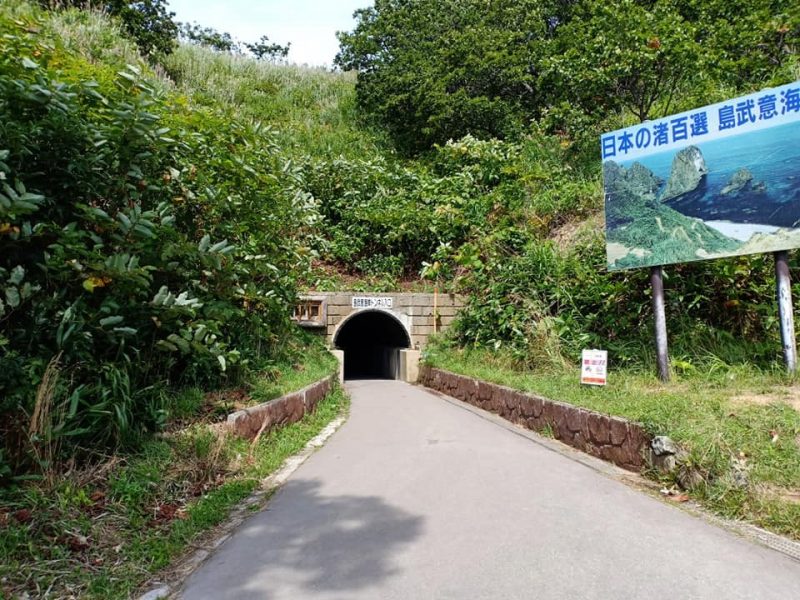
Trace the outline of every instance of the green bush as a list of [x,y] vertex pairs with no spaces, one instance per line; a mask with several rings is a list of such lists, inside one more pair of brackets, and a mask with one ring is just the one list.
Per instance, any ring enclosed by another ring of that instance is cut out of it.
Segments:
[[[299,183],[298,173],[283,156],[272,133],[258,126],[235,121],[225,108],[195,106],[190,99],[171,92],[144,67],[117,63],[108,54],[103,62],[90,62],[64,45],[51,21],[34,9],[16,3],[0,15],[0,147],[0,404],[9,462],[21,468],[28,458],[24,451],[28,415],[43,408],[49,416],[40,433],[51,444],[56,438],[86,447],[99,448],[135,441],[140,432],[156,428],[164,421],[165,386],[237,380],[250,368],[278,353],[290,335],[288,318],[296,278],[308,265],[305,235],[315,218],[315,204]],[[52,377],[42,384],[49,363]]]
[[[653,362],[651,298],[647,271],[643,269],[610,273],[606,269],[604,240],[599,230],[590,231],[588,236],[562,251],[551,242],[529,237],[521,247],[513,238],[521,237],[519,230],[511,235],[494,234],[490,243],[482,245],[475,267],[462,274],[461,289],[468,294],[468,305],[456,327],[457,336],[465,343],[476,346],[507,346],[522,363],[536,365],[531,346],[542,346],[542,323],[550,323],[549,330],[569,359],[576,360],[582,348],[608,348],[615,365],[641,365]],[[780,358],[771,257],[759,255],[666,267],[666,307],[672,355],[693,362],[711,362],[768,364]]]
[[[472,346],[507,347],[518,360],[530,365],[550,361],[559,352],[574,360],[585,347],[609,348],[614,364],[641,365],[652,361],[652,310],[647,270],[610,273],[607,269],[601,212],[603,200],[598,164],[593,162],[584,168],[571,157],[572,148],[562,140],[533,131],[523,142],[476,142],[466,139],[438,150],[434,158],[439,172],[471,174],[473,200],[460,205],[460,218],[484,201],[484,213],[475,213],[462,237],[452,238],[448,252],[435,256],[455,278],[454,287],[467,296],[467,306],[455,328],[459,341]],[[709,361],[769,363],[779,358],[771,256],[757,256],[666,266],[668,324],[673,354],[692,362]]]

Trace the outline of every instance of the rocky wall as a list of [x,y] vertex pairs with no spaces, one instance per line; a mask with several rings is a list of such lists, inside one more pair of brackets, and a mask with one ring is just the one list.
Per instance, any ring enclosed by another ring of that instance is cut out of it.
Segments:
[[422,365],[419,376],[419,383],[427,387],[499,415],[507,420],[537,432],[550,431],[556,439],[591,455],[613,463],[625,469],[638,472],[644,467],[646,454],[649,450],[649,437],[641,424],[610,416],[498,385]]
[[264,434],[277,427],[298,421],[307,413],[313,412],[319,403],[331,390],[336,376],[330,376],[308,386],[297,392],[291,393],[267,402],[232,413],[227,417],[227,424],[233,432],[240,436],[252,439],[263,429]]

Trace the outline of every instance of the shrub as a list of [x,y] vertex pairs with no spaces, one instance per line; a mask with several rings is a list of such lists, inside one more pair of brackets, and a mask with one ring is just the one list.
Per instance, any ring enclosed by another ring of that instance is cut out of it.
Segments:
[[289,334],[288,316],[296,278],[309,262],[304,237],[315,217],[314,205],[269,131],[254,125],[234,122],[225,108],[197,107],[155,78],[144,65],[115,64],[108,54],[103,62],[91,63],[68,49],[40,12],[20,4],[0,14],[0,106],[0,406],[7,435],[7,460],[19,467],[25,464],[24,423],[48,363],[58,355],[59,376],[51,397],[63,417],[52,433],[88,448],[135,442],[139,433],[156,428],[164,421],[164,386],[214,382],[241,377],[247,369],[279,352]]

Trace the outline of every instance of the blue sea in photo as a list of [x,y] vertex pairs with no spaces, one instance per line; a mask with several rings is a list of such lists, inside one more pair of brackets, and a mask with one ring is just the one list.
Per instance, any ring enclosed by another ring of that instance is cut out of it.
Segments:
[[[669,201],[665,204],[685,215],[708,221],[729,221],[735,223],[759,224],[788,228],[800,227],[800,121],[731,137],[693,144],[701,150],[709,172],[696,190]],[[663,180],[666,185],[676,151],[670,151],[620,163],[627,168],[635,162],[640,162]],[[728,184],[735,173],[744,166],[752,172],[753,180],[750,186],[735,195],[722,195],[721,190]],[[765,189],[758,191],[759,182],[765,183]]]

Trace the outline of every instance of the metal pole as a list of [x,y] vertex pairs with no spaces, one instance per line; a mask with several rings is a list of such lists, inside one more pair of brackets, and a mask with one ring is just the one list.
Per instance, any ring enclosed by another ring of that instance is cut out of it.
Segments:
[[776,280],[776,292],[778,304],[782,346],[784,358],[787,370],[791,373],[796,372],[797,356],[793,314],[791,286],[787,251],[779,251],[774,253]]
[[665,382],[669,381],[669,374],[668,351],[666,322],[664,296],[663,277],[662,266],[653,266],[650,271],[650,281],[652,289],[652,295],[655,329],[658,374],[659,378]]
[[438,282],[434,288],[433,311],[433,331],[435,335],[437,332],[437,324],[438,302]]

